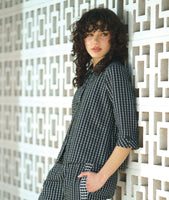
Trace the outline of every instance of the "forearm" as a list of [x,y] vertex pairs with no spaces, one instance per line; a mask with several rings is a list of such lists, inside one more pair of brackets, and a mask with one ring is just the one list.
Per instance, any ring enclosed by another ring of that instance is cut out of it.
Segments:
[[126,148],[118,146],[117,145],[107,161],[104,165],[99,172],[99,175],[103,178],[107,180],[119,167],[127,157],[129,154],[131,150],[131,148]]

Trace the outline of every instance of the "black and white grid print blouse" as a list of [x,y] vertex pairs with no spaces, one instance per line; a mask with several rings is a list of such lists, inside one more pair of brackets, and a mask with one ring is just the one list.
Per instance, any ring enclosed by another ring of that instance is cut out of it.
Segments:
[[116,146],[118,146],[135,149],[139,149],[138,138],[139,138],[134,91],[132,85],[130,76],[127,68],[123,65],[114,61],[98,76],[94,75],[93,69],[90,69],[89,74],[82,86],[77,89],[74,96],[72,104],[72,119],[68,131],[57,159],[57,161],[61,160],[64,156],[64,162],[69,163],[90,163],[104,165],[107,160]]

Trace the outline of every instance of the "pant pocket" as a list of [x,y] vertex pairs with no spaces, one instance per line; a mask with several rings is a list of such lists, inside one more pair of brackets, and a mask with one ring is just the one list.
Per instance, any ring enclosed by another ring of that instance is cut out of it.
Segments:
[[[88,196],[88,192],[89,193],[86,187],[86,181],[87,177],[85,176],[81,178],[80,183],[80,187],[79,185],[80,189],[80,200],[87,200]],[[87,163],[83,166],[82,172],[89,171],[91,171],[93,167],[93,164]]]
[[[108,199],[113,197],[116,186],[117,180],[117,172],[115,172],[106,182],[100,189],[92,193],[89,193],[88,196],[89,199]],[[94,164],[92,168],[92,171],[96,173],[98,173],[102,167],[103,165],[98,164]]]

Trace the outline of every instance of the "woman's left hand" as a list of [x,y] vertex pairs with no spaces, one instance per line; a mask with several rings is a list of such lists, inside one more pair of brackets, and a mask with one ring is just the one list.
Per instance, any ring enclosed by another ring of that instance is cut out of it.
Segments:
[[85,172],[83,172],[77,177],[79,178],[83,178],[81,177],[87,176],[86,183],[86,187],[89,193],[90,192],[94,192],[98,190],[104,185],[107,180],[108,179],[103,178],[105,177],[101,175],[101,174],[89,171]]

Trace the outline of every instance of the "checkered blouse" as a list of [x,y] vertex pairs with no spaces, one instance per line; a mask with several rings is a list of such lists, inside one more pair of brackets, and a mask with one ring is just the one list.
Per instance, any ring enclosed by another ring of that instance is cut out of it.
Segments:
[[93,163],[103,165],[109,157],[116,146],[121,146],[123,147],[137,149],[139,145],[138,142],[138,126],[136,112],[135,98],[130,76],[127,68],[119,63],[112,63],[97,77],[91,68],[87,77],[82,86],[77,89],[72,102],[72,120],[63,144],[57,160],[58,161],[64,158],[64,162],[69,163]]

